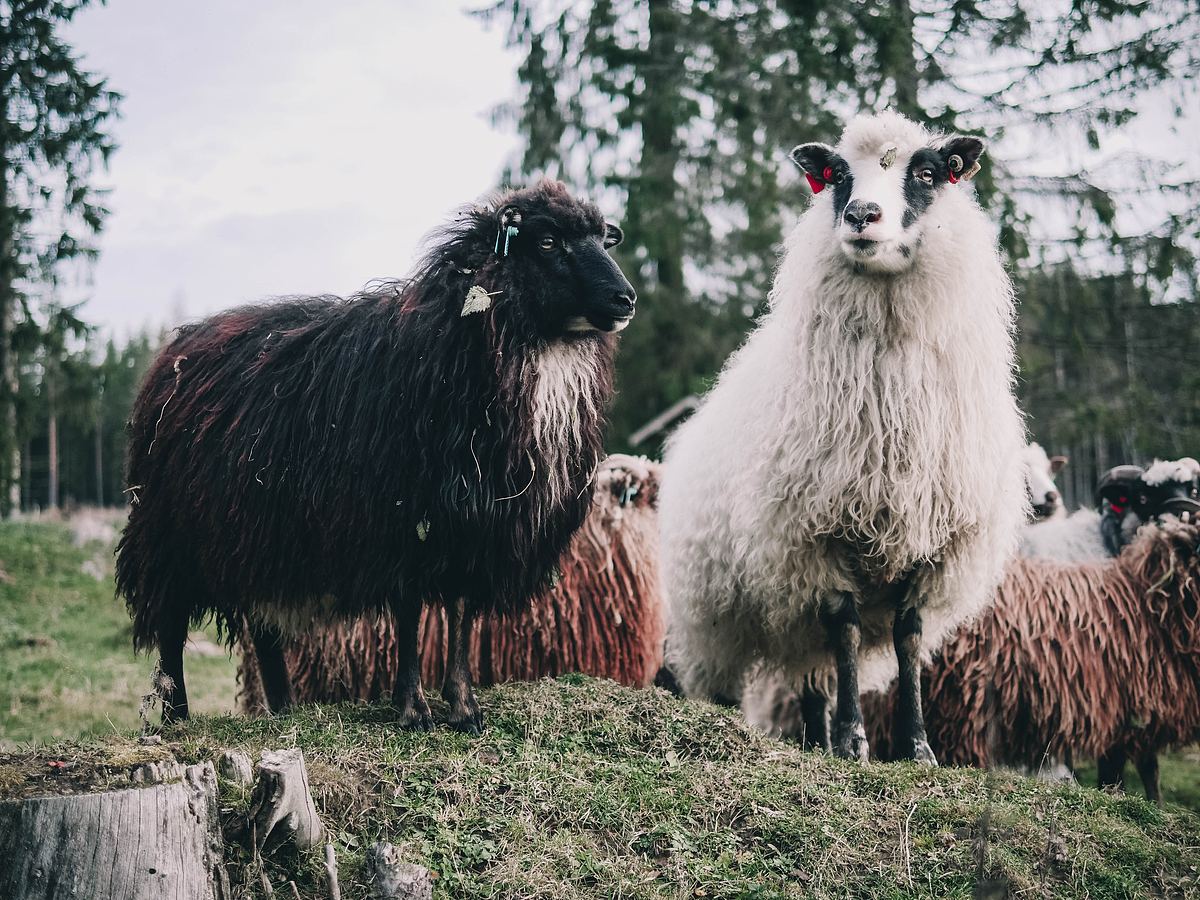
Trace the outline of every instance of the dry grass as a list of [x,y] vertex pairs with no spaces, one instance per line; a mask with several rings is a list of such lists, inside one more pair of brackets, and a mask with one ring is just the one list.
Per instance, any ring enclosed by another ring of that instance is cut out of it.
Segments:
[[[972,897],[981,880],[1000,885],[1013,896],[1083,898],[1184,897],[1200,891],[1200,819],[1182,810],[1159,810],[1138,799],[964,769],[927,770],[909,765],[854,765],[766,740],[710,704],[680,703],[659,690],[634,690],[590,679],[569,678],[487,690],[482,697],[490,721],[484,735],[474,739],[440,728],[431,734],[403,733],[387,705],[310,707],[270,720],[204,716],[164,735],[168,749],[185,762],[215,757],[222,748],[237,746],[255,754],[264,747],[300,746],[306,755],[319,808],[335,839],[348,898],[366,895],[356,873],[363,848],[373,840],[387,839],[438,874],[438,896],[449,898],[597,898]],[[0,760],[0,794],[39,790],[63,776],[49,774],[48,759],[79,761],[69,773],[76,785],[120,777],[136,750],[127,738],[64,746]],[[305,897],[323,897],[318,857],[283,856],[267,870],[277,885],[296,878]],[[242,792],[227,788],[226,804],[245,803]],[[237,869],[245,860],[231,847],[230,861]]]

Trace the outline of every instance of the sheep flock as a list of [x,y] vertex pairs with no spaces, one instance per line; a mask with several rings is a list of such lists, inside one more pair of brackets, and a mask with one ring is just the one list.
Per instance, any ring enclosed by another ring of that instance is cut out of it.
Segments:
[[1157,753],[1200,737],[1200,467],[1192,458],[1113,467],[1097,484],[1092,506],[1068,512],[1054,479],[1068,461],[1030,442],[1015,397],[1015,299],[991,222],[969,188],[986,151],[978,137],[935,134],[891,111],[853,119],[836,145],[801,143],[790,154],[814,197],[786,239],[766,313],[691,416],[668,439],[662,462],[602,454],[604,414],[613,394],[618,334],[633,318],[636,294],[609,253],[622,236],[593,206],[549,181],[464,209],[411,277],[350,298],[295,298],[232,310],[183,328],[153,364],[131,418],[129,521],[117,551],[117,588],[129,604],[137,647],[156,649],[167,680],[164,719],[188,716],[182,653],[189,625],[211,615],[241,652],[242,707],[266,715],[296,703],[391,699],[405,728],[433,727],[422,685],[440,682],[452,727],[478,734],[484,720],[472,686],[580,672],[738,707],[754,727],[847,758],[1042,769],[1095,756],[1103,784],[1121,785],[1126,760],[1136,763],[1151,799],[1158,799]]

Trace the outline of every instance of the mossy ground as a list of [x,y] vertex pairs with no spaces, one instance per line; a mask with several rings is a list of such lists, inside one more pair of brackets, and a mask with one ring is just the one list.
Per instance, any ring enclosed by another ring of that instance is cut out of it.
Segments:
[[[130,653],[125,613],[108,584],[80,571],[97,548],[75,548],[62,526],[0,526],[0,562],[11,581],[0,585],[0,729],[10,744],[102,733],[104,737],[33,747],[0,757],[0,798],[108,782],[123,783],[136,760],[170,754],[185,762],[214,758],[224,748],[301,747],[308,760],[313,791],[338,853],[346,898],[366,895],[358,868],[366,845],[383,838],[437,873],[436,895],[445,898],[863,898],[1012,896],[1112,898],[1200,896],[1200,817],[1177,807],[1154,808],[1136,796],[1111,796],[1084,787],[1047,785],[1013,775],[958,769],[927,770],[910,765],[851,764],[765,739],[719,708],[579,677],[502,687],[482,693],[488,728],[476,739],[440,727],[428,735],[401,731],[388,705],[310,707],[267,720],[204,714],[163,734],[164,745],[141,748],[131,734],[150,663]],[[326,897],[317,857],[285,852],[267,862],[266,873],[279,891],[294,879],[302,897]],[[213,664],[214,709],[232,705],[232,663],[220,657],[189,661],[189,687],[205,681],[198,666]],[[50,662],[28,652],[27,634],[47,635],[53,642]],[[234,809],[247,803],[244,790],[223,784],[223,803]],[[245,853],[231,846],[227,855],[235,874],[246,872]],[[66,684],[82,692],[62,699]]]
[[[313,792],[338,852],[347,897],[366,895],[358,870],[364,846],[380,838],[401,846],[408,858],[437,872],[437,896],[448,898],[827,898],[974,897],[984,883],[1013,896],[1088,898],[1183,897],[1200,895],[1200,817],[1179,808],[1158,809],[1139,799],[975,770],[848,763],[778,743],[747,730],[732,714],[707,704],[678,701],[660,690],[632,690],[581,676],[484,691],[488,727],[475,739],[440,727],[429,735],[400,731],[388,705],[310,707],[276,718],[201,717],[163,734],[166,744],[146,751],[189,761],[215,758],[223,748],[238,747],[255,756],[262,748],[301,747],[308,761]],[[123,776],[141,749],[131,739],[112,737],[97,744],[61,745],[0,759],[0,796],[55,788],[59,778],[81,782]],[[276,887],[295,879],[302,896],[325,897],[317,857],[284,854],[266,865]],[[225,784],[224,803],[235,807],[247,802],[243,791]],[[236,872],[247,863],[239,849],[228,851]],[[65,774],[52,774],[51,759],[73,765]]]

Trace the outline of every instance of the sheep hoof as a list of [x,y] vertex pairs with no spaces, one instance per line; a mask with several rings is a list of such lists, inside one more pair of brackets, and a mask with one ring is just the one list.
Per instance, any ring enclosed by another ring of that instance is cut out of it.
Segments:
[[451,728],[475,736],[481,735],[483,727],[483,718],[481,709],[477,706],[460,710],[452,710],[448,723]]
[[434,724],[430,708],[423,697],[411,699],[399,707],[401,728],[408,730],[429,732],[433,730]]
[[865,762],[869,757],[869,746],[863,725],[859,723],[846,728],[838,728],[833,743],[835,755],[845,759],[859,760]]
[[918,764],[931,767],[938,767],[938,762],[935,755],[929,745],[925,740],[919,740],[914,743],[911,759]]
[[429,732],[433,730],[434,724],[433,718],[430,714],[417,712],[413,711],[402,715],[400,724],[403,729],[422,732]]

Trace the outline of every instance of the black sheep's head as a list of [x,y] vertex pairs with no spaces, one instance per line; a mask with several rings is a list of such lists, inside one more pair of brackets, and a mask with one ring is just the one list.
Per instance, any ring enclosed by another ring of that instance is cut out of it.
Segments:
[[622,330],[634,316],[636,292],[608,252],[622,241],[621,229],[605,221],[595,205],[575,199],[560,182],[543,181],[532,187],[507,193],[493,203],[495,288],[501,290],[497,305],[507,305],[506,314],[520,319],[546,338],[594,333],[613,333]]
[[1184,522],[1195,522],[1200,512],[1200,464],[1194,458],[1186,457],[1176,460],[1156,460],[1143,474],[1139,500],[1144,509],[1142,518],[1170,516],[1175,516]]

